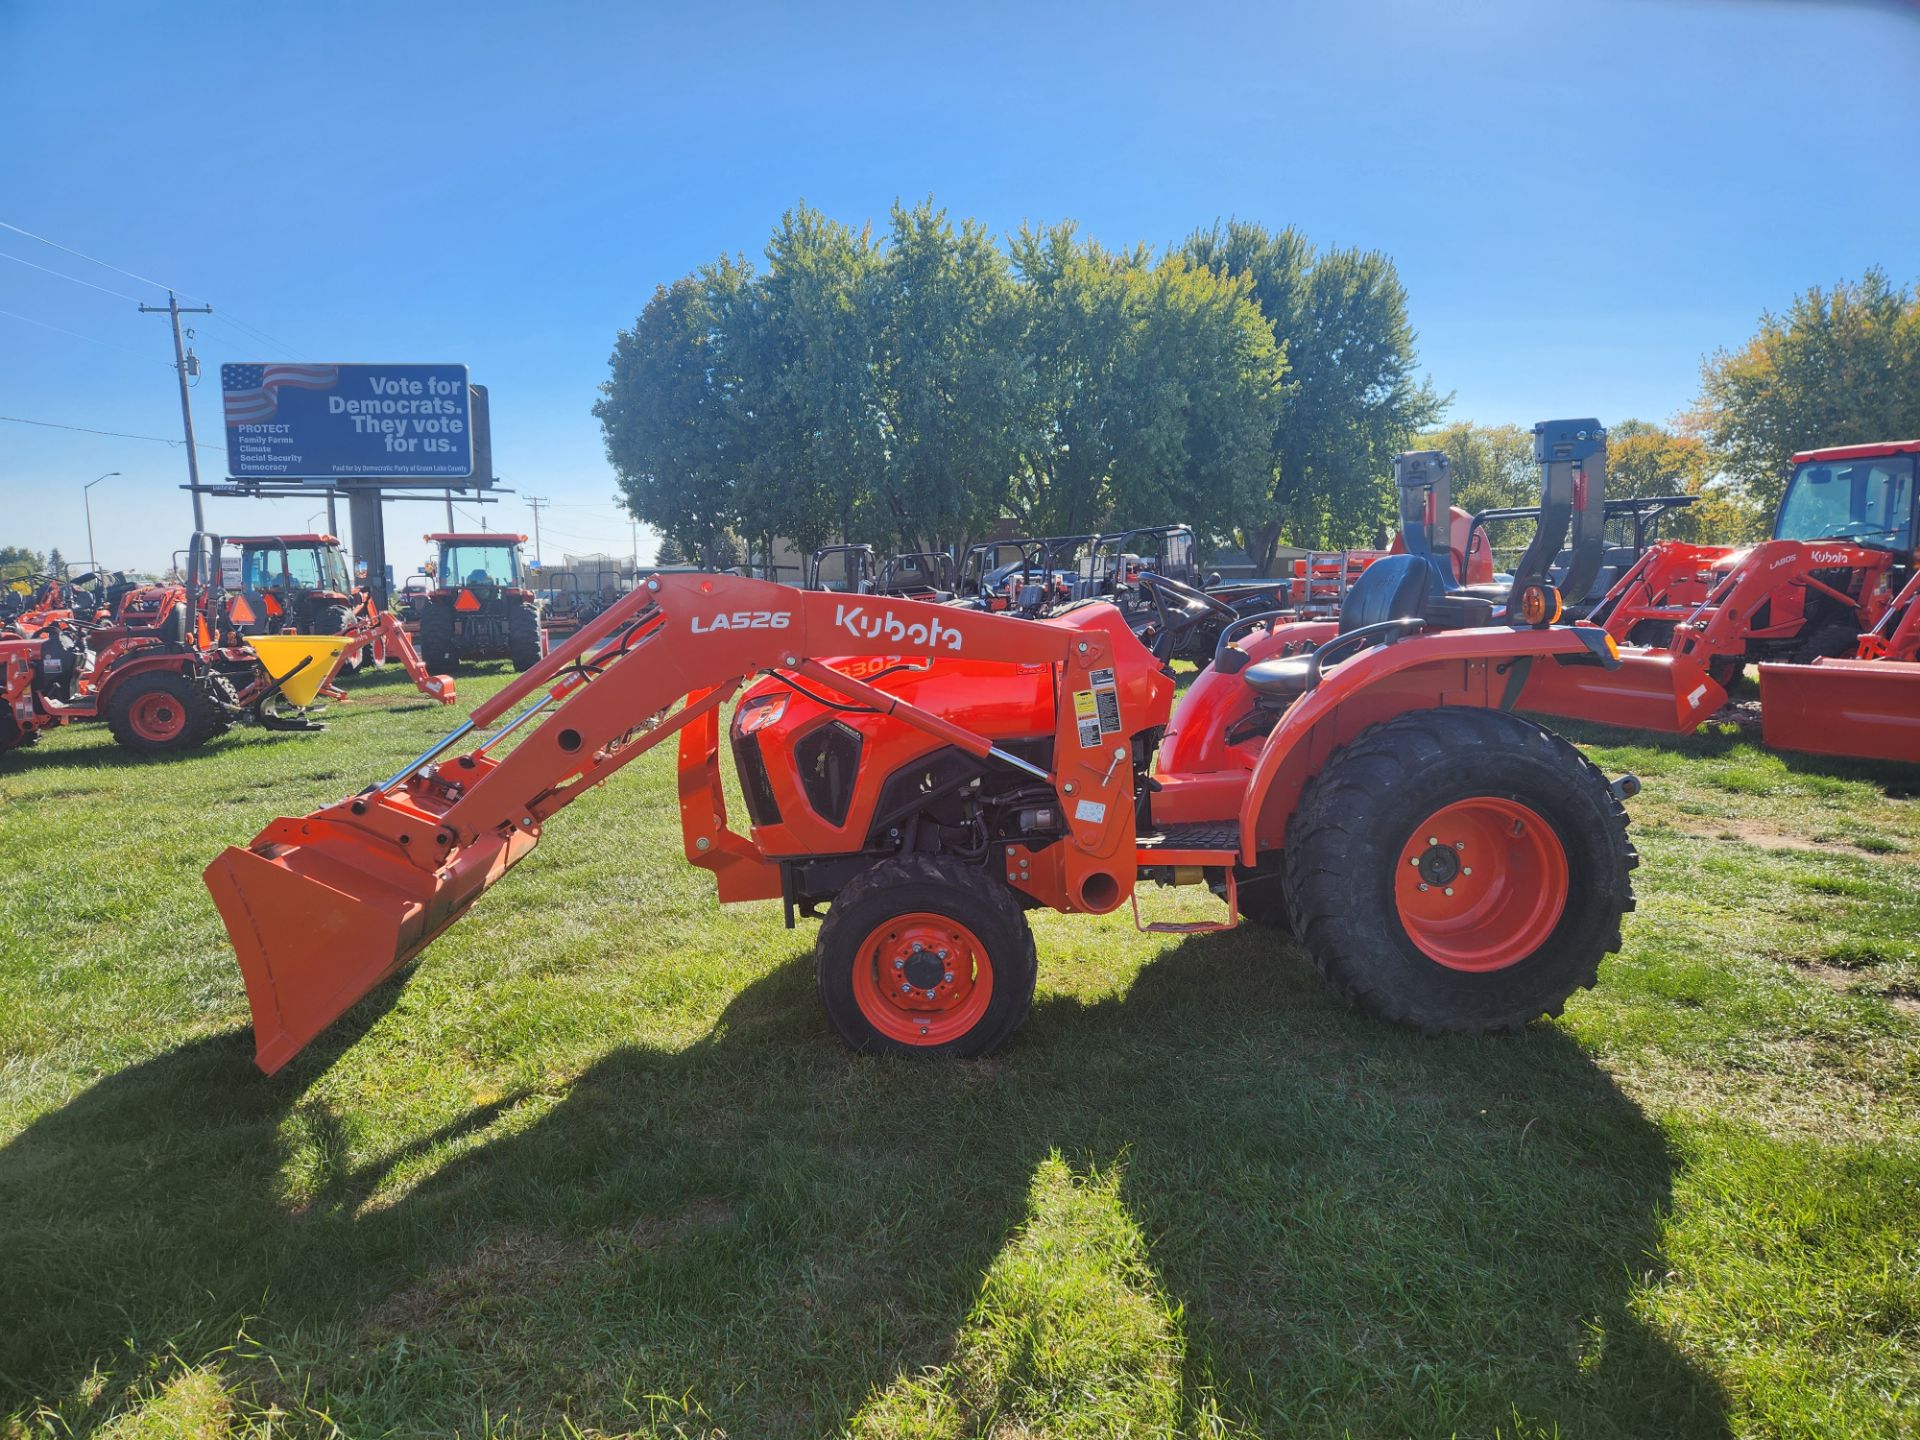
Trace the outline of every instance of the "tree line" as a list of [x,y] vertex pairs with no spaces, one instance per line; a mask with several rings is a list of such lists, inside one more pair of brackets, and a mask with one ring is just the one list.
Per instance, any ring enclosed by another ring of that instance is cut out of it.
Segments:
[[[1069,224],[1022,228],[1003,243],[927,202],[892,208],[884,235],[847,226],[803,205],[781,217],[760,264],[725,256],[656,291],[631,329],[620,331],[596,411],[627,506],[689,560],[732,565],[783,537],[804,548],[847,536],[902,550],[938,549],[982,537],[1008,516],[1026,533],[1064,534],[1186,520],[1207,545],[1239,544],[1267,572],[1282,544],[1323,547],[1371,543],[1392,515],[1391,457],[1405,448],[1440,448],[1452,456],[1456,502],[1469,509],[1529,504],[1538,494],[1527,426],[1441,423],[1449,399],[1420,377],[1405,291],[1389,258],[1372,251],[1315,248],[1300,232],[1237,221],[1201,229],[1166,251],[1107,249]],[[1704,359],[1699,397],[1672,425],[1617,419],[1611,426],[1609,494],[1700,496],[1664,533],[1731,543],[1765,532],[1796,449],[1920,434],[1920,293],[1871,270],[1862,280],[1805,292],[1741,346]]]
[[1392,508],[1379,476],[1445,403],[1419,378],[1404,289],[1386,256],[1357,250],[1317,250],[1298,232],[1235,222],[1198,231],[1168,252],[1107,249],[1067,224],[1023,228],[999,246],[972,220],[956,224],[930,202],[893,208],[885,236],[843,225],[803,205],[782,217],[760,267],[727,256],[657,290],[632,328],[620,333],[596,411],[628,506],[691,558],[721,564],[780,535],[804,547],[847,535],[908,549],[937,549],[982,536],[1008,515],[1029,533],[1071,533],[1185,519],[1208,541],[1238,540],[1266,562],[1284,537],[1331,546],[1370,539]]

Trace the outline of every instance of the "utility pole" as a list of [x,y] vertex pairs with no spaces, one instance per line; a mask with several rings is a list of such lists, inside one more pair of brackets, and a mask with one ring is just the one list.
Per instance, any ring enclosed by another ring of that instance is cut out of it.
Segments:
[[451,533],[455,528],[455,520],[453,503],[451,497],[451,489],[447,488],[443,493],[445,498],[447,531]]
[[[169,306],[164,308],[141,303],[138,308],[141,313],[161,313],[170,314],[190,479],[195,533],[205,531],[205,526],[197,456],[189,394],[189,358],[183,342],[180,318],[182,314],[213,314],[211,306],[181,308],[173,292],[169,290]],[[194,372],[198,369],[198,357],[192,357]]]
[[544,497],[526,496],[526,502],[532,511],[535,551],[535,564],[544,564],[540,534],[540,507],[551,502]]
[[637,550],[637,519],[630,514],[630,544],[631,550],[630,565],[632,573],[637,574],[638,569]]

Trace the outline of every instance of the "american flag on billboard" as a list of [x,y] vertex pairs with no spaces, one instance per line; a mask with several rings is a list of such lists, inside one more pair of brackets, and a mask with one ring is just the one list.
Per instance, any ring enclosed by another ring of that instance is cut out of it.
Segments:
[[328,365],[273,364],[225,364],[221,370],[225,423],[229,427],[270,421],[277,413],[277,391],[283,388],[321,390],[332,389],[339,380],[338,366]]

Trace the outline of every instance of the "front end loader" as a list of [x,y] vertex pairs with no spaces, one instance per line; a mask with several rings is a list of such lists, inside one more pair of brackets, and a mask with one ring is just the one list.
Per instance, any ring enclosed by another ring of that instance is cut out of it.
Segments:
[[[1620,919],[1632,906],[1623,781],[1611,785],[1569,745],[1509,710],[1529,667],[1614,664],[1603,634],[1548,624],[1539,573],[1520,575],[1503,604],[1532,623],[1488,624],[1496,602],[1466,596],[1421,554],[1378,561],[1355,586],[1340,622],[1246,632],[1176,705],[1168,658],[1224,606],[1184,583],[1142,574],[1155,616],[1150,649],[1112,603],[1088,601],[1036,622],[901,599],[804,591],[730,575],[658,573],[392,775],[306,817],[282,818],[213,860],[205,874],[246,978],[261,1069],[275,1072],[370,989],[408,963],[529,852],[558,810],[664,740],[676,741],[684,857],[713,874],[721,901],[781,901],[789,921],[825,914],[816,949],[818,993],[833,1029],[863,1051],[978,1055],[1004,1043],[1028,1013],[1037,962],[1026,911],[1103,914],[1131,904],[1143,929],[1221,929],[1247,917],[1290,927],[1337,991],[1374,1013],[1431,1031],[1505,1029],[1557,1010],[1620,942]],[[1141,883],[1203,885],[1220,899],[1221,918],[1178,925],[1139,918]],[[721,749],[731,749],[749,813],[737,824],[721,785]]]

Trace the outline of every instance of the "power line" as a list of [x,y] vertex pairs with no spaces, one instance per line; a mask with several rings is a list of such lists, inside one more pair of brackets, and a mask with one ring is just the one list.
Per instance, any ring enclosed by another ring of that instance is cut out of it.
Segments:
[[[0,227],[60,251],[160,290],[167,290],[185,297],[208,303],[207,297],[194,294],[176,286],[169,286],[42,236],[6,221],[0,219]],[[223,312],[217,319],[268,343],[293,349],[290,343],[245,321],[230,313]],[[81,284],[91,283],[21,259],[20,263],[27,264]],[[124,295],[94,284],[94,288],[137,301],[138,297]],[[19,259],[8,254],[6,258]]]
[[75,277],[6,252],[0,252],[1,257],[82,286],[140,304],[140,297],[106,287]]
[[131,347],[110,342],[8,310],[0,309],[0,315],[109,348],[123,351],[130,354],[139,355],[144,359],[151,359]]
[[[126,438],[163,443],[177,447],[184,445],[184,440],[112,431],[4,415],[0,415],[0,422],[16,423],[119,438]],[[196,448],[214,451],[223,451],[225,447],[196,443]]]
[[205,301],[206,297],[192,295],[177,287],[172,287],[101,260],[0,219],[0,227],[82,259],[160,290],[173,289],[189,298]]

